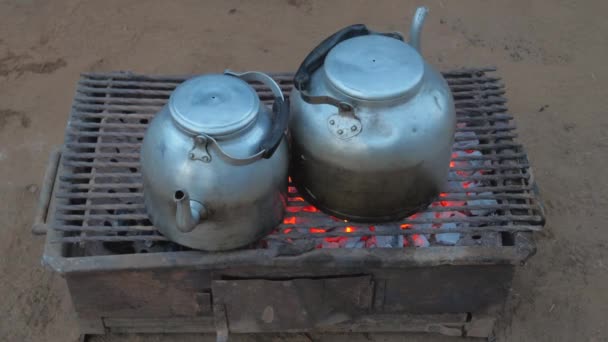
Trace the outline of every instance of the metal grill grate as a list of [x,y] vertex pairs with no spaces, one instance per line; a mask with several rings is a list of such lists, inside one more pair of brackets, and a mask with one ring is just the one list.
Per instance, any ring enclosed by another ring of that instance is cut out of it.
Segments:
[[[145,76],[128,73],[109,73],[105,74],[83,74],[79,82],[67,128],[58,177],[59,183],[54,194],[54,209],[51,228],[59,232],[54,242],[83,244],[88,241],[149,243],[153,241],[167,241],[147,219],[143,202],[142,183],[139,167],[139,149],[148,123],[164,104],[175,87],[189,77]],[[515,127],[505,105],[504,91],[500,79],[488,73],[496,70],[494,68],[464,69],[444,73],[455,98],[458,126],[454,152],[477,151],[481,153],[458,153],[453,157],[454,166],[450,175],[451,184],[458,183],[475,182],[480,185],[474,188],[451,187],[426,212],[486,210],[491,214],[449,217],[438,215],[416,215],[399,222],[368,227],[337,220],[315,210],[302,210],[310,206],[290,187],[288,215],[289,219],[264,241],[291,242],[321,237],[431,234],[460,232],[467,236],[489,236],[494,237],[517,232],[539,230],[544,222],[541,208],[536,200],[533,182],[526,156],[521,145],[515,141]],[[292,86],[292,74],[272,74],[287,96]],[[253,84],[263,101],[272,102],[272,93],[260,84]],[[445,223],[454,223],[455,227],[446,228]],[[482,200],[494,200],[489,206]],[[472,139],[478,143],[466,145]],[[257,243],[253,248],[266,245]],[[505,242],[499,238],[498,245]]]

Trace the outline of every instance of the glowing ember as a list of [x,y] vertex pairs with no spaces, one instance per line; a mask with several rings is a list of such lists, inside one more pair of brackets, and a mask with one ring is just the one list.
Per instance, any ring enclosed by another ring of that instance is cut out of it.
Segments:
[[306,206],[302,208],[302,211],[307,212],[317,212],[318,210],[315,206],[309,205],[310,206]]
[[411,236],[411,238],[415,247],[427,247],[430,245],[428,239],[424,236],[419,234],[415,234]]
[[[415,213],[407,218],[421,223],[391,223],[371,225],[358,224],[344,225],[350,221],[323,214],[316,207],[305,202],[304,198],[298,196],[296,188],[290,185],[288,189],[290,196],[287,212],[293,214],[284,218],[283,227],[272,234],[283,234],[298,233],[294,239],[307,233],[319,235],[306,238],[313,239],[315,248],[379,248],[428,247],[432,245],[455,245],[459,243],[463,234],[458,232],[444,232],[454,229],[468,228],[471,223],[463,222],[462,218],[473,216],[485,216],[494,214],[496,209],[485,209],[497,205],[496,199],[487,199],[489,192],[476,192],[472,189],[493,185],[484,179],[483,174],[493,174],[492,170],[483,170],[483,165],[490,165],[491,161],[481,159],[482,153],[474,148],[479,145],[476,132],[456,132],[459,138],[455,143],[457,150],[452,153],[452,160],[449,164],[450,169],[449,173],[448,192],[440,192],[438,200],[429,205],[428,210]],[[395,232],[395,224],[403,231],[409,229],[425,230],[431,232],[435,229],[442,229],[442,233],[432,233],[403,235],[392,233],[395,235],[380,235],[384,232]],[[302,225],[310,219],[314,221],[319,218],[326,220],[324,224],[333,222],[337,226],[328,228],[289,226],[298,224]],[[263,242],[267,248],[275,248],[278,244],[293,243],[292,239],[284,236],[283,240],[267,240]],[[357,236],[353,233],[357,231],[368,232],[369,235]],[[465,177],[475,177],[474,180],[464,180]],[[343,236],[324,236],[329,233]],[[448,198],[462,198],[462,200],[448,200]],[[474,198],[479,195],[485,196],[481,199]]]

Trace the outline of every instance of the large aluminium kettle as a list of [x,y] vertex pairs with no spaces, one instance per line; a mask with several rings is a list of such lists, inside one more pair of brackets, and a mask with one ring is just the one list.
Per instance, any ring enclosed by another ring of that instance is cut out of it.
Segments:
[[452,95],[444,77],[424,61],[420,53],[420,30],[427,12],[427,8],[417,8],[411,27],[409,44],[403,41],[399,33],[374,33],[363,25],[353,25],[343,29],[326,39],[304,59],[294,78],[295,87],[290,97],[291,106],[289,127],[292,139],[291,176],[302,195],[320,209],[340,218],[363,222],[396,220],[420,210],[433,201],[447,181],[456,120]]
[[[151,221],[170,240],[192,248],[207,250],[226,250],[243,246],[266,234],[282,221],[287,191],[288,150],[285,133],[287,127],[289,106],[282,94],[280,87],[267,75],[256,72],[238,74],[227,71],[223,74],[208,74],[189,79],[177,87],[170,97],[168,104],[155,116],[145,135],[141,151],[141,160],[145,205]],[[274,94],[273,110],[268,109],[247,81],[257,81],[265,84]]]

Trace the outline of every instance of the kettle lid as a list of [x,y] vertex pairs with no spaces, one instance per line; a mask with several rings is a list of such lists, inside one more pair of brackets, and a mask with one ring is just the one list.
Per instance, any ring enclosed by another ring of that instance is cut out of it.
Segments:
[[415,93],[421,83],[424,72],[424,63],[422,58],[416,50],[402,41],[387,36],[372,34],[348,39],[335,46],[328,54],[324,63],[325,74],[330,83],[340,91],[351,97],[366,100],[386,100],[410,95]]
[[180,126],[187,131],[197,134],[203,133],[212,136],[219,136],[231,134],[248,126],[256,117],[259,111],[260,100],[253,88],[246,82],[237,77],[220,74],[208,74],[189,79],[178,86],[171,95],[169,101],[169,107],[172,118]]

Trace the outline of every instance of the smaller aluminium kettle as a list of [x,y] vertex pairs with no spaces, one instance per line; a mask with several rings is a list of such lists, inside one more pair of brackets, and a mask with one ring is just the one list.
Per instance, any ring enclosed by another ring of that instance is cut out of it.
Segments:
[[[267,75],[257,72],[235,73],[227,71],[223,74],[208,74],[192,78],[179,85],[171,95],[168,104],[155,116],[146,132],[141,151],[141,160],[145,205],[149,216],[154,225],[171,240],[188,247],[212,251],[238,248],[255,241],[282,222],[287,193],[288,149],[285,137],[289,108],[279,86]],[[253,81],[266,85],[274,95],[273,111],[261,101],[256,92],[248,83]]]
[[411,27],[409,43],[404,42],[400,33],[375,33],[363,25],[352,25],[337,32],[320,43],[303,61],[294,78],[294,89],[290,97],[291,104],[289,128],[292,140],[290,175],[302,195],[320,209],[339,218],[363,222],[396,220],[421,210],[433,201],[447,182],[456,119],[454,105],[450,89],[442,76],[423,60],[420,51],[420,35],[427,8],[417,8]]

